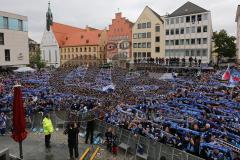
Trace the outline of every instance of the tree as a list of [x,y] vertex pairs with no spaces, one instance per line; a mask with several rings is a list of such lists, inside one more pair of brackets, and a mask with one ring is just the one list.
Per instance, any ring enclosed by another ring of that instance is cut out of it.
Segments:
[[214,32],[213,34],[213,38],[215,45],[215,50],[212,51],[218,53],[218,60],[221,60],[223,56],[224,57],[232,58],[236,56],[236,46],[235,42],[236,38],[233,36],[229,36],[225,30],[220,30],[220,32]]
[[34,68],[35,67],[37,67],[39,69],[44,68],[46,66],[45,61],[44,63],[41,59],[41,53],[40,49],[38,49],[35,54],[31,55],[30,58],[30,66]]

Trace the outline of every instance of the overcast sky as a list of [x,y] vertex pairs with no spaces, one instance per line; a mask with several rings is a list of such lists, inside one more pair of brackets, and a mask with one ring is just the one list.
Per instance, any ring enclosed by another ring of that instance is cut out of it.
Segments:
[[[165,15],[167,13],[171,13],[182,5],[188,1],[186,0],[51,0],[51,6],[53,14],[54,21],[62,23],[79,27],[84,27],[87,25],[98,28],[103,29],[109,25],[115,13],[119,9],[123,14],[127,18],[134,23],[146,5],[150,7],[155,11],[161,15]],[[0,6],[0,10],[3,11],[11,12],[23,15],[28,16],[29,32],[29,37],[40,43],[43,32],[45,28],[45,17],[48,5],[48,0],[0,0],[1,4]],[[236,31],[236,27],[235,18],[237,6],[240,2],[239,0],[192,0],[190,1],[206,9],[211,11],[212,15],[213,25],[213,29],[214,31],[222,29],[226,29],[230,35],[235,35]]]

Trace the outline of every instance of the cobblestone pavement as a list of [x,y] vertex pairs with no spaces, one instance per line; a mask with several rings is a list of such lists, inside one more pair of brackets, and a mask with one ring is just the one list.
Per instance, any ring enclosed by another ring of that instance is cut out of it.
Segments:
[[[67,160],[69,156],[67,142],[67,137],[63,133],[61,130],[53,133],[51,140],[51,146],[52,146],[50,150],[46,150],[45,148],[44,141],[44,134],[34,133],[29,133],[27,138],[23,143],[23,152],[24,160]],[[10,135],[6,135],[4,136],[0,136],[0,150],[1,150],[5,148],[9,148],[9,150],[12,155],[19,156],[19,148],[18,143],[14,142]],[[105,146],[100,146],[101,150],[99,154],[97,155],[96,160],[124,160],[124,156],[123,152],[119,152],[119,154],[115,157],[112,156],[112,154],[105,150]],[[79,154],[81,155],[87,147],[90,147],[92,152],[91,151],[91,155],[97,146],[95,145],[86,145],[83,140],[83,139],[80,138],[79,143]],[[125,160],[130,160],[133,158],[128,156]]]

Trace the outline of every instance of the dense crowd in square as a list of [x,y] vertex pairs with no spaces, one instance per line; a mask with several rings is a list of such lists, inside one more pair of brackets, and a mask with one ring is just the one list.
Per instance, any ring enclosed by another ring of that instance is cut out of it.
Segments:
[[[171,80],[160,80],[149,77],[147,72],[130,72],[124,69],[118,68],[108,68],[102,69],[90,67],[83,67],[73,68],[60,68],[54,71],[41,71],[33,73],[22,74],[4,73],[1,74],[0,107],[0,126],[1,134],[4,135],[6,128],[11,125],[7,119],[11,118],[12,98],[12,87],[16,84],[21,84],[24,98],[27,118],[30,122],[35,113],[41,112],[45,114],[54,110],[75,110],[81,113],[85,113],[95,109],[102,112],[95,117],[106,122],[128,130],[136,135],[141,135],[201,157],[208,159],[233,159],[239,153],[240,143],[240,125],[239,121],[240,115],[240,87],[230,88],[223,82],[220,81],[223,70],[212,71],[189,77],[185,77],[175,78]],[[98,89],[110,84],[115,84],[115,89],[104,91]],[[234,157],[232,153],[236,153]]]

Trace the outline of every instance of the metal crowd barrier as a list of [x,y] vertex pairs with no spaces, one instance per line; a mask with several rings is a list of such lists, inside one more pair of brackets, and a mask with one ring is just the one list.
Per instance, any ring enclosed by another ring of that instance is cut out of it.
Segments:
[[[184,151],[179,150],[164,144],[158,142],[146,137],[138,135],[138,136],[132,135],[134,134],[125,129],[109,124],[100,120],[96,120],[96,125],[95,130],[103,134],[103,136],[109,127],[114,128],[116,132],[119,140],[120,145],[122,143],[128,146],[128,148],[125,152],[126,156],[127,152],[131,153],[135,158],[133,159],[137,159],[137,157],[144,159],[153,160],[160,160],[160,158],[164,156],[167,160],[203,160],[203,159],[190,154]],[[144,154],[140,155],[136,152],[138,143],[142,145],[144,149]]]

